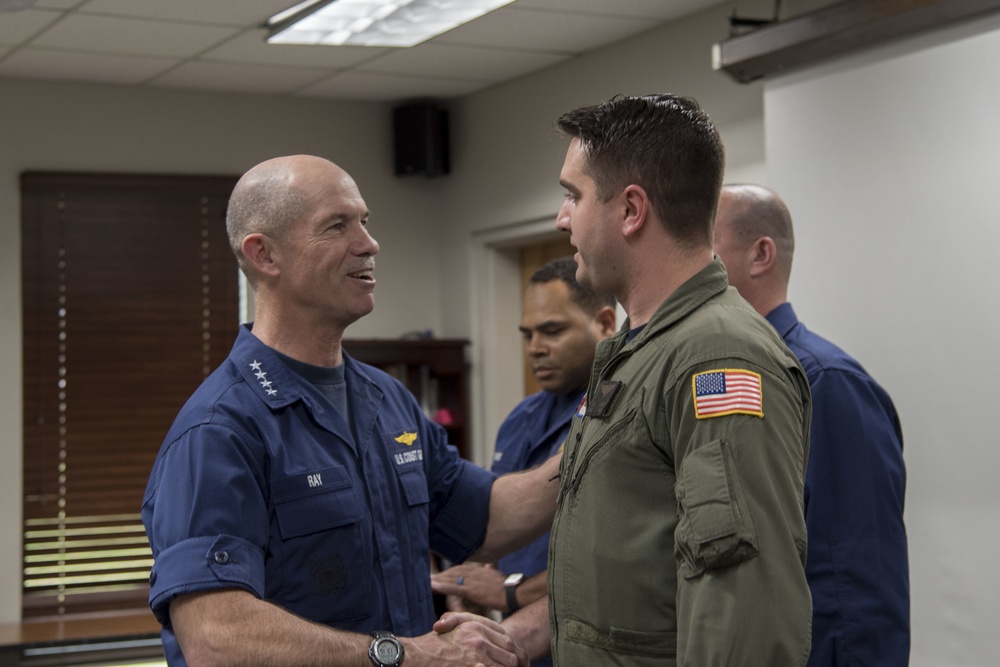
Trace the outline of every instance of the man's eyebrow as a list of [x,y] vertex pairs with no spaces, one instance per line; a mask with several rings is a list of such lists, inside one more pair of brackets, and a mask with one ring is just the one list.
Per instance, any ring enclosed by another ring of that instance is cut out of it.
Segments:
[[[355,218],[354,214],[342,212],[338,212],[331,214],[327,220],[330,222],[347,222]],[[364,220],[368,220],[370,217],[370,211],[365,211],[357,216],[357,219]]]
[[540,323],[533,327],[518,326],[518,330],[524,333],[557,327],[561,327],[566,325],[565,321],[559,320],[547,320]]

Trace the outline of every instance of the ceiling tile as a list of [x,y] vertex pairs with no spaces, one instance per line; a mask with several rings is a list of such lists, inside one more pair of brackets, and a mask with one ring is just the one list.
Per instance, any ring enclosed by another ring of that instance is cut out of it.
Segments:
[[623,17],[627,16],[653,18],[661,20],[672,19],[717,5],[726,4],[726,0],[620,0],[616,2],[605,0],[517,0],[513,6],[520,9],[531,8],[571,13],[584,13]]
[[480,82],[447,80],[394,75],[372,74],[351,71],[338,74],[296,93],[301,96],[348,100],[362,100],[392,102],[421,98],[444,99],[454,98],[469,94],[487,85]]
[[100,53],[135,54],[158,56],[187,57],[194,55],[237,33],[234,28],[150,21],[112,17],[72,14],[46,31],[32,42],[37,46]]
[[25,42],[61,17],[61,13],[51,11],[26,10],[0,14],[0,44],[13,46]]
[[241,65],[224,63],[187,62],[173,69],[152,81],[150,85],[161,87],[237,92],[254,92],[266,94],[288,94],[318,80],[328,75],[327,71],[297,68],[270,67],[255,65]]
[[576,54],[618,41],[629,35],[651,29],[657,24],[655,20],[646,18],[629,18],[519,9],[513,7],[508,11],[491,13],[441,35],[435,42],[442,44],[461,44],[477,46]]
[[249,30],[223,44],[202,54],[199,59],[232,62],[268,64],[277,65],[332,68],[337,69],[350,67],[388,52],[389,49],[357,46],[312,46],[281,44],[266,44],[264,30]]
[[492,81],[510,78],[563,61],[567,56],[534,52],[505,51],[497,49],[482,49],[463,46],[449,46],[426,43],[409,49],[401,49],[375,59],[358,67],[360,71],[419,75],[433,72],[435,76],[480,81]]
[[65,10],[71,9],[78,5],[82,4],[87,0],[37,0],[34,7],[43,8],[49,8]]
[[269,17],[296,4],[298,0],[98,0],[90,0],[80,7],[81,13],[93,13],[129,17],[179,21],[184,22],[238,26],[250,24],[264,24]]
[[339,46],[266,45],[263,24],[268,17],[295,4],[298,0],[37,0],[32,8],[0,15],[0,74],[25,78],[122,83],[141,86],[162,75],[153,85],[220,90],[378,100],[394,100],[423,97],[449,98],[461,96],[549,66],[684,15],[733,0],[517,0],[475,21],[411,49]]
[[0,62],[0,76],[20,78],[59,80],[82,80],[93,82],[123,84],[139,84],[174,65],[176,61],[171,59],[134,57],[128,58],[107,55],[28,48],[24,48],[13,53]]

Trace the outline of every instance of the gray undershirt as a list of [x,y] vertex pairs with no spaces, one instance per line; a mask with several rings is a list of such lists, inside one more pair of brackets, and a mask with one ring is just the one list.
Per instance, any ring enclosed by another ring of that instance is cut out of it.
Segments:
[[350,426],[351,421],[348,404],[346,381],[344,364],[334,367],[327,367],[317,366],[300,361],[277,352],[283,362],[298,375],[317,388],[333,405]]

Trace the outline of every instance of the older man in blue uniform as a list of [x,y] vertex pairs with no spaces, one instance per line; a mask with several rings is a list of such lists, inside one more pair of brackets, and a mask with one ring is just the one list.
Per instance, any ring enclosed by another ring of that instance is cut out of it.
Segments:
[[164,652],[171,667],[220,664],[269,667],[319,665],[408,665],[525,665],[524,654],[496,623],[482,617],[447,634],[435,634],[428,558],[431,549],[459,562],[471,556],[490,561],[544,532],[553,514],[555,464],[529,474],[498,478],[461,459],[441,428],[425,418],[412,395],[388,374],[354,360],[340,347],[345,328],[374,308],[376,242],[368,232],[369,211],[353,179],[337,165],[317,157],[300,155],[269,160],[246,172],[233,191],[226,219],[230,241],[241,267],[255,290],[255,322],[242,327],[229,357],[192,396],[167,434],[150,477],[141,512],[155,559],[151,574],[150,606],[163,625]]
[[786,296],[794,249],[792,219],[783,201],[770,189],[752,185],[732,185],[723,187],[716,220],[714,249],[727,267],[730,283],[773,325],[802,364],[810,384],[813,401],[810,453],[805,480],[805,515],[808,532],[808,556],[806,573],[813,601],[813,640],[808,666],[861,665],[904,667],[908,664],[910,639],[907,537],[903,520],[905,479],[900,421],[889,395],[857,362],[840,348],[812,332],[800,322]]

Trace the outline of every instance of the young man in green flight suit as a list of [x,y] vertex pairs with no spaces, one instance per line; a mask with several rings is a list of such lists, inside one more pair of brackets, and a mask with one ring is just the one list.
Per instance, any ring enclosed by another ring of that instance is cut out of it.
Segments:
[[[805,665],[810,649],[811,602],[805,577],[806,533],[803,515],[803,484],[811,411],[808,383],[799,363],[770,325],[728,285],[725,268],[713,253],[713,225],[724,169],[724,150],[716,128],[695,101],[665,94],[643,97],[621,97],[562,115],[558,125],[571,139],[560,180],[567,193],[556,223],[577,249],[578,280],[593,289],[614,294],[629,316],[619,333],[599,345],[585,405],[570,428],[561,464],[559,501],[550,542],[548,597],[505,620],[506,629],[533,657],[545,653],[550,643],[555,665],[598,667],[605,665],[761,667]],[[442,632],[459,618],[438,623]]]

